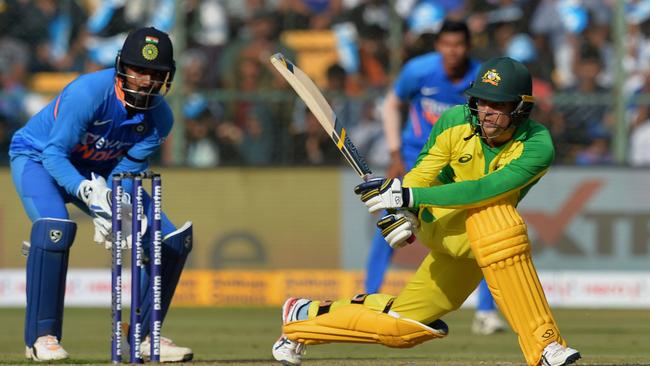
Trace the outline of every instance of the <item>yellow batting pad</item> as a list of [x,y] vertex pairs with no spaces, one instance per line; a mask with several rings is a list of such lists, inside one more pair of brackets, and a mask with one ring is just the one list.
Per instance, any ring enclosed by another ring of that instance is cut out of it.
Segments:
[[416,321],[391,315],[370,309],[362,305],[352,304],[338,308],[334,311],[316,317],[312,319],[287,323],[283,327],[283,332],[289,339],[309,345],[334,342],[373,343],[382,344],[389,347],[402,348],[409,348],[428,340],[446,336],[446,330],[437,330]]
[[468,210],[467,231],[472,250],[489,286],[495,301],[515,332],[518,334],[520,346],[529,365],[538,365],[545,346],[554,341],[566,345],[560,334],[546,299],[530,254],[530,244],[525,223],[513,205],[506,201],[501,201],[489,206]]

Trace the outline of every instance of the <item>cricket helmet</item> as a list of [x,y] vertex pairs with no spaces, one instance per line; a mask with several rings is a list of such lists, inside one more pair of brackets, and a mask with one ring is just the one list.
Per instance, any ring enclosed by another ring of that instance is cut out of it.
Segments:
[[477,114],[477,99],[495,102],[516,102],[517,106],[510,115],[514,124],[518,124],[527,119],[531,113],[535,100],[532,94],[532,77],[527,67],[520,62],[508,57],[491,58],[483,64],[470,88],[464,92],[469,96],[468,105],[473,115]]
[[[176,68],[173,56],[173,46],[168,34],[153,27],[145,27],[133,31],[127,36],[121,50],[118,54],[115,63],[118,85],[124,93],[125,104],[133,108],[143,110],[155,107],[168,92],[171,87]],[[126,66],[144,71],[153,71],[150,86],[144,89],[127,87],[126,82],[128,78],[136,79],[126,73]]]

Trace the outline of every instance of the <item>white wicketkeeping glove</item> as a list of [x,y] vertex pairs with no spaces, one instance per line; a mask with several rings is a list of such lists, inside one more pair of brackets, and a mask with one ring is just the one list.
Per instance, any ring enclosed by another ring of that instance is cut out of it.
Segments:
[[400,210],[394,214],[390,214],[383,217],[377,222],[377,226],[381,229],[381,233],[392,248],[400,248],[415,241],[415,232],[419,227],[419,221],[416,215],[409,211]]
[[[97,215],[93,220],[93,223],[95,228],[93,240],[98,244],[104,246],[107,250],[111,249],[113,244],[112,227],[112,220]],[[122,215],[122,234],[121,249],[130,248],[132,247],[132,209],[130,204],[126,203],[122,203],[121,207]],[[140,231],[141,235],[144,235],[147,229],[148,220],[145,214],[141,220]]]
[[111,189],[107,188],[106,180],[101,176],[91,172],[91,180],[86,180],[82,181],[78,188],[77,195],[88,207],[94,215],[110,220],[111,214]]
[[381,181],[376,179],[361,184],[355,187],[355,193],[360,194],[362,202],[368,207],[369,213],[375,213],[382,210],[391,209],[396,209],[406,207],[411,207],[413,201],[411,189],[407,188],[402,188],[400,180],[396,178],[387,179],[383,178]]

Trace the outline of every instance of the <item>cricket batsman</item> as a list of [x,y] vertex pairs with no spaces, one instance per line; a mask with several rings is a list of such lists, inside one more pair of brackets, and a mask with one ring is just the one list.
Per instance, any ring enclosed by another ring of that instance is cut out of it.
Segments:
[[[115,67],[84,75],[69,83],[58,96],[14,134],[10,145],[11,171],[15,187],[32,225],[27,263],[26,310],[24,336],[27,359],[47,362],[69,358],[68,352],[61,346],[65,289],[69,252],[76,235],[77,224],[70,219],[66,204],[71,202],[92,217],[95,228],[94,241],[111,249],[111,189],[106,182],[116,172],[142,172],[148,169],[148,158],[158,150],[172,128],[173,115],[164,98],[171,86],[175,70],[172,43],[168,35],[152,27],[136,29],[129,34],[116,58]],[[187,222],[177,229],[163,213],[162,222],[162,317],[167,312],[187,257],[192,247],[192,222]],[[144,339],[141,347],[143,359],[149,357],[149,318],[152,306],[149,294],[149,266],[145,266],[141,282],[142,332]],[[193,358],[192,349],[177,346],[167,338],[161,338],[161,361],[183,361]],[[145,212],[151,215],[151,198],[145,194],[144,201]],[[148,243],[149,229],[145,226],[144,243]],[[130,192],[130,181],[124,181],[125,192]],[[149,247],[145,245],[144,254],[148,258]],[[130,246],[130,241],[123,241],[123,247]]]
[[[433,126],[444,111],[465,101],[464,93],[474,80],[480,66],[479,62],[469,57],[471,45],[471,34],[465,22],[445,20],[436,36],[435,51],[413,58],[406,63],[384,100],[382,112],[384,132],[391,156],[391,162],[386,172],[386,178],[400,178],[413,167],[422,148],[427,141]],[[389,267],[394,250],[386,241],[379,228],[372,239],[366,267],[365,292],[370,294],[379,292],[386,272]],[[499,316],[494,302],[485,281],[481,281],[477,293],[477,306],[471,330],[475,333],[487,335],[504,330],[506,326]],[[406,103],[409,109],[408,117],[400,135],[401,111]]]
[[337,301],[320,301],[290,297],[282,307],[282,334],[271,350],[275,359],[287,365],[300,365],[306,345],[336,342],[374,343],[399,348],[408,348],[430,339],[446,337],[449,329],[440,317],[459,308],[484,276],[500,310],[517,336],[526,363],[531,366],[561,366],[577,362],[580,352],[567,346],[551,313],[531,257],[531,247],[525,223],[516,208],[518,203],[549,168],[554,158],[553,144],[548,129],[528,117],[534,105],[531,74],[524,65],[510,58],[492,58],[482,65],[471,87],[466,92],[469,102],[454,107],[443,113],[435,125],[413,168],[406,174],[403,180],[381,178],[358,185],[355,189],[371,213],[387,210],[391,213],[379,219],[378,225],[387,241],[394,248],[403,247],[413,233],[430,251],[414,276],[398,296],[383,294],[363,294]]

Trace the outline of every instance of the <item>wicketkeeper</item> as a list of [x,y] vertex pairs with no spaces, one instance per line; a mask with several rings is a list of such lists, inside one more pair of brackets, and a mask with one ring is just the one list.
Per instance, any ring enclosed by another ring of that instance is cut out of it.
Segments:
[[[27,265],[26,312],[24,337],[27,358],[37,361],[51,361],[69,358],[61,344],[64,300],[69,251],[75,239],[77,224],[69,219],[66,203],[73,203],[91,216],[95,227],[94,241],[111,249],[111,189],[105,180],[115,172],[144,172],[148,167],[148,158],[158,150],[172,128],[173,114],[163,98],[171,86],[175,70],[171,40],[167,34],[151,27],[136,30],[129,34],[115,62],[115,67],[84,75],[71,82],[57,97],[14,134],[10,147],[11,171],[15,187],[32,225]],[[189,221],[177,229],[164,214],[162,220],[163,241],[162,248],[162,317],[166,314],[188,254],[192,247],[192,225]],[[175,345],[164,337],[161,341],[161,361],[178,361],[192,359],[192,349]],[[145,270],[141,283],[142,335],[148,335],[150,310],[149,277]],[[148,336],[141,347],[143,357],[147,358],[150,351]],[[151,213],[151,198],[147,194],[144,199],[145,212]],[[150,243],[147,226],[143,243]],[[124,184],[125,192],[130,192],[130,182]],[[148,256],[149,247],[145,245],[144,252]]]
[[334,342],[376,343],[399,348],[408,348],[428,340],[447,336],[448,326],[439,318],[459,308],[484,276],[500,310],[518,337],[521,349],[528,365],[558,366],[573,363],[580,358],[579,352],[567,346],[551,313],[531,257],[531,247],[525,223],[515,207],[528,191],[548,170],[554,158],[553,144],[548,129],[528,117],[534,105],[531,74],[524,65],[510,58],[493,58],[483,64],[473,84],[466,92],[469,96],[467,104],[454,107],[443,113],[436,124],[414,167],[402,180],[382,178],[358,185],[355,189],[371,213],[387,210],[392,213],[380,219],[378,225],[389,244],[396,249],[405,245],[412,234],[431,249],[414,276],[398,296],[383,294],[361,295],[333,302],[294,298],[287,299],[282,310],[282,335],[274,345],[272,352],[275,359],[288,365],[299,365],[306,345]]

